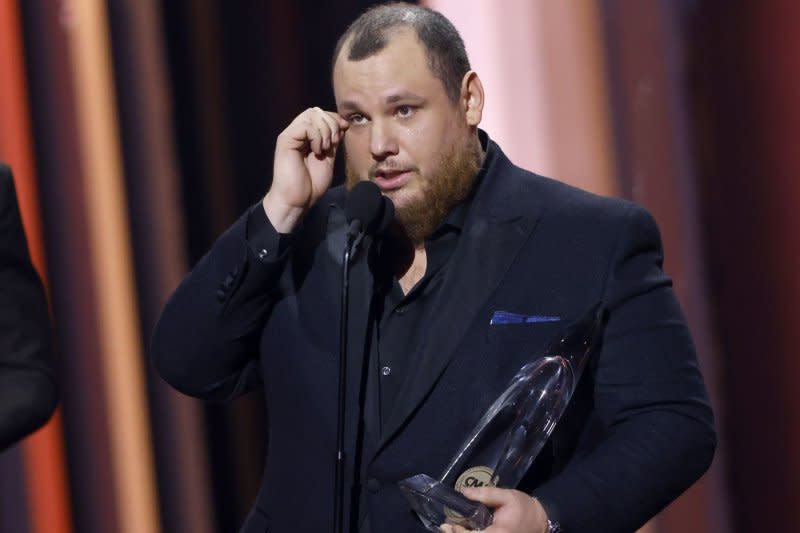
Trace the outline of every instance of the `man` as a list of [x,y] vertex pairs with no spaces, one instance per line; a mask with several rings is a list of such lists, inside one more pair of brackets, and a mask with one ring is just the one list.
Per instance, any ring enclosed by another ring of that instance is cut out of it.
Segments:
[[46,299],[40,280],[31,263],[18,207],[13,179],[9,168],[0,163],[0,452],[46,423],[57,405],[57,399],[50,361],[50,346],[49,317]]
[[[371,179],[397,207],[397,225],[387,238],[365,241],[352,266],[349,324],[346,437],[347,520],[353,531],[394,532],[424,531],[397,486],[397,481],[422,472],[438,477],[475,423],[534,351],[595,302],[603,299],[610,312],[602,349],[590,364],[568,411],[517,491],[485,487],[466,494],[494,508],[494,520],[487,532],[632,531],[685,490],[709,465],[715,445],[712,416],[686,324],[661,266],[660,239],[653,220],[644,210],[622,200],[601,198],[519,169],[478,129],[485,95],[478,75],[470,69],[462,41],[448,20],[436,12],[403,3],[375,7],[356,20],[341,38],[333,58],[333,83],[337,112],[311,108],[300,114],[277,138],[272,186],[263,199],[222,235],[169,300],[153,336],[153,360],[163,377],[181,391],[203,398],[229,398],[262,384],[268,407],[269,452],[261,490],[242,532],[332,530],[339,291],[345,227],[343,187],[330,188],[337,149],[344,144],[348,185]],[[496,311],[556,317],[561,321],[499,324],[491,320]]]

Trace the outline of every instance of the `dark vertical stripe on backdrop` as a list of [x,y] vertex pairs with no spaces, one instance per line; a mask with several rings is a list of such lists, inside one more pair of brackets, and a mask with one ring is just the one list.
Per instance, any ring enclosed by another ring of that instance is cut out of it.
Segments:
[[86,259],[89,255],[83,191],[82,166],[79,155],[70,62],[64,28],[70,24],[69,12],[62,3],[55,10],[52,3],[44,0],[32,0],[22,3],[31,104],[47,256],[50,261],[50,283],[56,346],[60,350],[56,355],[64,420],[73,515],[75,530],[88,533],[103,533],[120,530],[116,517],[115,494],[108,445],[107,411],[103,394],[102,376],[91,268]]
[[[659,223],[665,251],[665,270],[673,278],[675,291],[687,316],[716,415],[718,429],[724,408],[718,384],[718,347],[712,331],[704,255],[704,238],[698,208],[697,187],[691,128],[689,78],[685,59],[688,4],[627,0],[620,2],[604,2],[604,6],[618,161],[625,196],[648,208]],[[703,533],[728,531],[723,446],[718,446],[715,463],[703,478],[658,516],[657,522],[659,530]]]
[[178,119],[176,131],[182,171],[185,178],[182,191],[189,227],[189,258],[192,263],[205,253],[208,235],[218,235],[236,216],[230,189],[230,163],[224,93],[225,81],[220,67],[217,5],[213,0],[177,0],[162,4],[168,36],[168,54],[174,98],[174,112]]
[[[125,0],[109,3],[117,94],[132,237],[138,294],[141,303],[139,316],[146,346],[161,308],[169,294],[177,285],[187,269],[184,244],[185,236],[179,190],[180,184],[175,155],[169,88],[167,84],[160,15],[153,0]],[[161,507],[163,530],[176,533],[200,533],[212,531],[213,517],[202,407],[200,403],[176,392],[159,378],[147,364],[148,386]]]
[[[230,155],[230,118],[226,93],[229,83],[223,70],[220,19],[221,2],[209,0],[193,1],[179,0],[162,4],[167,39],[179,160],[183,180],[181,189],[186,221],[189,263],[193,264],[208,248],[213,241],[238,215],[234,201],[233,190],[237,180]],[[260,401],[251,395],[228,405],[204,406],[207,419],[207,432],[205,436],[212,464],[211,484],[218,531],[228,531],[238,528],[255,496],[256,484],[262,468],[264,435],[262,419],[247,414]],[[236,447],[238,440],[254,444],[255,453],[239,453]],[[241,426],[245,434],[237,440],[236,426]],[[243,422],[234,422],[237,417]]]

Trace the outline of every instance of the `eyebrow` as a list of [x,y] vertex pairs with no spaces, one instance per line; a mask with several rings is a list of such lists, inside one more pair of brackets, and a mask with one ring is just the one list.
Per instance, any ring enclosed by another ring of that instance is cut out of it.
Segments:
[[[408,92],[393,93],[386,97],[385,104],[390,105],[402,101],[412,101],[418,103],[423,102],[424,98],[418,95]],[[342,111],[349,111],[360,110],[360,106],[356,102],[349,100],[344,100],[338,108]]]
[[340,106],[338,106],[340,111],[344,111],[359,110],[359,107],[356,103],[352,101],[343,101]]
[[408,92],[401,92],[399,93],[391,94],[385,100],[387,104],[391,104],[396,103],[400,101],[414,101],[419,102],[423,100],[421,96]]

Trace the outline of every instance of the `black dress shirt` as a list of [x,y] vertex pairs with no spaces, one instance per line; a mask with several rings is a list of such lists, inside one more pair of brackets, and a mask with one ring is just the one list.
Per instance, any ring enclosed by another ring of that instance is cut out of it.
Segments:
[[435,311],[431,303],[435,302],[447,273],[450,258],[458,242],[470,203],[469,199],[457,205],[425,241],[427,265],[424,275],[405,295],[393,270],[398,262],[398,255],[414,253],[390,236],[384,239],[378,258],[377,270],[387,272],[387,282],[383,287],[383,305],[379,305],[376,328],[377,342],[372,344],[370,360],[377,361],[379,399],[380,426],[382,432],[394,406],[394,401],[410,369],[418,362],[416,349]]

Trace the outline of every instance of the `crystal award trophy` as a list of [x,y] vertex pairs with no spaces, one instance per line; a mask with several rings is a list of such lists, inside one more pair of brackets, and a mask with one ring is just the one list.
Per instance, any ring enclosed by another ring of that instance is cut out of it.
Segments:
[[411,505],[428,530],[439,532],[439,526],[446,523],[458,525],[471,530],[483,530],[491,524],[493,514],[485,505],[468,499],[459,492],[465,487],[490,485],[502,488],[515,488],[524,476],[552,432],[572,396],[583,370],[602,337],[606,313],[599,302],[549,343],[534,360],[524,365],[514,376],[506,390],[498,397],[474,428],[438,480],[422,473],[403,480],[399,484]]

